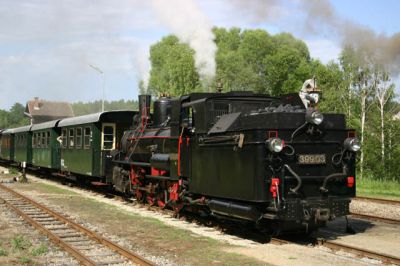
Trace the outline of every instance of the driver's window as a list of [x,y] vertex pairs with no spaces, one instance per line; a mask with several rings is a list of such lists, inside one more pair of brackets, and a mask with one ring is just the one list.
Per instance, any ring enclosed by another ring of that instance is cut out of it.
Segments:
[[110,150],[115,149],[115,142],[116,138],[115,133],[115,124],[111,123],[103,123],[102,128],[102,150]]
[[194,114],[193,109],[192,107],[188,107],[183,110],[181,120],[181,126],[185,128],[191,129],[194,128]]

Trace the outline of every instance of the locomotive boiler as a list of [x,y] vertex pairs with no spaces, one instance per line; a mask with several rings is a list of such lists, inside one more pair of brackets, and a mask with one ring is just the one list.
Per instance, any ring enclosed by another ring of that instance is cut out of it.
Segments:
[[151,96],[139,95],[139,113],[135,116],[133,129],[125,131],[119,149],[112,152],[107,165],[112,165],[109,176],[116,190],[133,195],[140,201],[150,204],[174,209],[177,213],[184,208],[220,218],[251,222],[262,228],[278,232],[314,229],[337,217],[349,214],[350,199],[355,196],[355,167],[356,153],[360,147],[354,130],[346,128],[344,114],[323,114],[315,107],[318,100],[316,86],[308,82],[303,88],[301,93],[275,97],[249,92],[209,93],[194,93],[176,98],[163,97],[155,101],[151,113]]

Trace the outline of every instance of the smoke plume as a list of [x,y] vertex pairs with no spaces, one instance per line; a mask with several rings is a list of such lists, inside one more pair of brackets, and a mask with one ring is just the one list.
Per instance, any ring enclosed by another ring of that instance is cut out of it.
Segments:
[[207,87],[215,75],[216,69],[215,55],[217,48],[214,41],[215,37],[212,31],[212,26],[208,18],[204,14],[193,0],[171,0],[167,1],[163,0],[153,0],[152,5],[160,22],[164,25],[183,42],[188,44],[195,52],[195,65],[204,87]]
[[286,19],[294,19],[291,17],[296,17],[297,21],[296,25],[301,27],[304,34],[313,35],[321,34],[330,35],[336,35],[341,39],[342,45],[350,45],[371,55],[380,63],[386,66],[395,74],[400,74],[400,32],[390,36],[376,33],[370,28],[356,23],[339,15],[335,10],[328,0],[302,0],[298,1],[256,0],[251,1],[243,0],[234,0],[230,2],[236,10],[243,12],[244,6],[246,11],[244,14],[254,22],[276,22],[286,16]]

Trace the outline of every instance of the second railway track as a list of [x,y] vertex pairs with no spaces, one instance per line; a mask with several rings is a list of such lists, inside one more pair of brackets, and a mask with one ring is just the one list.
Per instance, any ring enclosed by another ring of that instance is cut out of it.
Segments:
[[354,199],[364,201],[368,201],[376,203],[386,204],[395,205],[399,205],[400,207],[400,201],[398,200],[385,199],[379,198],[375,198],[360,196],[358,196]]
[[68,252],[83,265],[112,265],[116,264],[133,265],[154,265],[153,263],[142,257],[130,251],[86,228],[80,225],[68,218],[51,210],[45,206],[21,194],[0,183],[0,201],[23,218],[26,221],[48,237],[52,241]]

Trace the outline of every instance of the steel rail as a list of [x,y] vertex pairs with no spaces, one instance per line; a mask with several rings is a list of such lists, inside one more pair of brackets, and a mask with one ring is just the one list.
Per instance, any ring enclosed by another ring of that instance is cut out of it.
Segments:
[[[400,257],[396,257],[392,255],[388,254],[381,253],[357,247],[328,240],[321,238],[312,239],[315,245],[323,246],[332,250],[338,251],[342,250],[361,257],[365,257],[381,261],[385,263],[390,264],[400,265]],[[275,245],[292,244],[298,244],[298,243],[284,239],[278,238],[271,238],[270,243]]]
[[356,213],[351,212],[350,215],[355,218],[357,218],[371,220],[379,221],[387,223],[396,224],[400,224],[400,220],[391,218],[382,217],[371,215],[366,214]]
[[[20,198],[43,211],[56,218],[56,219],[81,232],[88,236],[91,239],[109,248],[119,254],[139,265],[147,266],[154,265],[153,263],[146,259],[136,254],[135,254],[88,229],[65,217],[51,210],[45,206],[7,187],[0,183],[0,188]],[[65,242],[59,237],[16,207],[3,198],[4,203],[20,215],[27,221],[34,226],[40,231],[44,233],[54,242],[59,245],[67,251],[83,264],[86,265],[97,265],[94,261],[89,258],[87,258],[81,252]]]
[[385,199],[381,198],[376,198],[360,196],[357,196],[353,199],[358,200],[365,201],[369,201],[379,203],[395,205],[400,205],[400,201],[398,200]]
[[388,254],[381,253],[349,245],[335,242],[327,240],[321,238],[317,238],[319,239],[316,239],[316,244],[322,246],[329,248],[333,250],[343,250],[348,252],[362,257],[366,257],[372,259],[379,260],[385,263],[390,264],[400,265],[400,257],[396,257],[392,255]]

